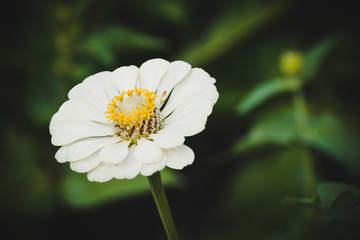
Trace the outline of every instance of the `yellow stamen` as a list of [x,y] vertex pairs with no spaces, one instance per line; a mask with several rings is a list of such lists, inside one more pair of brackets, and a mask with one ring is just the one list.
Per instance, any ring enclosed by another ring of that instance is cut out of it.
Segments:
[[121,127],[134,126],[138,127],[143,120],[147,120],[148,118],[153,116],[153,111],[155,107],[155,99],[157,96],[152,90],[151,92],[146,89],[140,89],[136,88],[132,90],[123,91],[119,96],[115,96],[107,106],[107,110],[109,110],[104,113],[109,116],[105,116],[107,117],[109,122],[112,121],[119,125]]

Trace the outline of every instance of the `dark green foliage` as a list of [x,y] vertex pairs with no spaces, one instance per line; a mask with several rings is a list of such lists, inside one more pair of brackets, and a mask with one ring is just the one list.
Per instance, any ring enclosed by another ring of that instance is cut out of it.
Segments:
[[[180,59],[203,68],[215,78],[220,97],[207,123],[205,131],[186,140],[186,144],[195,151],[195,163],[181,171],[164,170],[162,174],[170,205],[181,239],[257,239],[261,240],[344,239],[360,239],[360,139],[359,87],[360,76],[359,59],[358,11],[347,1],[340,3],[316,1],[253,1],[249,0],[199,1],[182,0],[172,1],[57,1],[51,0],[9,5],[3,10],[12,14],[2,20],[2,71],[1,103],[2,115],[0,180],[0,208],[4,216],[6,233],[40,239],[66,239],[70,237],[107,239],[115,236],[119,239],[166,239],[145,177],[140,176],[132,180],[114,180],[102,184],[89,182],[84,174],[72,172],[67,164],[58,164],[54,158],[57,147],[50,145],[49,120],[67,98],[67,92],[86,77],[100,71],[111,71],[122,65],[139,65],[150,58],[159,57],[172,61]],[[303,69],[296,75],[284,76],[279,69],[279,60],[282,53],[291,50],[303,55]]]

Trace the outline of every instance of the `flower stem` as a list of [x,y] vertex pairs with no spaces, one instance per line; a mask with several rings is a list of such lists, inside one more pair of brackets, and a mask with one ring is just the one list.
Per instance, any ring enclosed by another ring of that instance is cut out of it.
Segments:
[[309,134],[310,130],[308,120],[308,113],[307,109],[306,102],[302,89],[298,89],[298,90],[294,92],[293,98],[293,102],[295,115],[295,119],[298,132],[299,136],[305,137]]
[[167,200],[161,178],[160,172],[157,172],[152,175],[148,177],[148,179],[153,197],[155,202],[161,219],[166,232],[167,236],[169,240],[177,240],[179,239],[175,225],[172,216]]

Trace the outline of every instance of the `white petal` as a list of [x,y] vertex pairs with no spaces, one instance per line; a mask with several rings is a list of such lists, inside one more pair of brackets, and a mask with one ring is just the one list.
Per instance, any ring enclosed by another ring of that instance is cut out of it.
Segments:
[[[168,126],[163,126],[165,127],[156,133],[157,134],[164,134],[174,136],[177,136],[175,137],[174,137],[173,142],[176,143],[176,142],[179,143],[180,141],[180,136],[185,136],[184,133],[184,129],[177,127],[179,126],[173,125],[173,126],[168,124]],[[176,141],[177,138],[179,142]],[[185,131],[186,133],[186,128]],[[161,147],[164,148],[166,147]]]
[[170,133],[164,133],[160,130],[155,134],[151,134],[150,137],[151,138],[153,139],[155,144],[162,148],[170,148],[182,145],[183,144],[185,140],[184,136],[180,134]]
[[60,126],[56,130],[52,132],[52,138],[51,140],[52,144],[56,146],[65,145],[80,139],[88,137],[97,137],[114,135],[114,128],[110,125],[100,124],[89,121],[83,120],[70,120],[70,121],[66,118],[59,118],[57,124]]
[[138,68],[135,66],[124,66],[126,67],[121,67],[112,72],[112,79],[118,91],[118,93],[120,93],[124,91],[130,90],[135,88],[137,79],[138,79]]
[[168,96],[175,85],[185,77],[189,72],[191,68],[191,65],[185,62],[181,61],[175,61],[170,63],[169,68],[166,74],[161,80],[158,87],[157,88],[157,92],[156,92],[158,96],[156,99],[155,103],[159,105],[162,96],[165,91],[167,96]]
[[194,102],[191,104],[185,103],[179,106],[169,117],[164,120],[164,129],[169,131],[173,129],[179,132],[184,136],[191,136],[196,134],[202,131],[205,127],[207,116],[212,112],[213,104],[207,101],[201,100]]
[[170,63],[168,61],[161,59],[153,59],[147,61],[140,66],[140,77],[141,75],[140,84],[140,88],[155,92],[159,82],[168,70],[169,66]]
[[100,163],[97,167],[89,172],[88,172],[87,176],[89,181],[101,182],[105,182],[110,180],[114,177],[113,176],[111,172],[111,168],[112,164],[102,163]]
[[64,163],[68,161],[67,154],[67,153],[69,149],[69,145],[64,146],[60,147],[58,151],[57,151],[55,155],[55,159],[60,163]]
[[[107,103],[111,102],[108,99],[106,94],[102,88],[97,84],[91,82],[91,81],[86,83],[84,79],[84,82],[79,84],[74,87],[69,91],[68,96],[70,100],[76,100],[81,101],[90,106],[96,109],[100,112],[106,110]],[[92,76],[91,76],[86,79],[93,78]]]
[[171,168],[180,170],[184,168],[184,167],[193,163],[195,157],[194,153],[191,148],[185,145],[181,145],[181,146],[175,148],[167,149],[164,150],[167,160],[167,164],[166,165]]
[[76,161],[70,163],[70,168],[74,171],[81,173],[89,172],[90,171],[97,167],[100,163],[99,153],[95,153],[86,158]]
[[102,125],[108,127],[112,127],[112,125],[108,123],[104,112],[106,108],[105,108],[100,112],[92,107],[86,103],[78,100],[68,100],[62,104],[58,111],[53,116],[51,119],[49,129],[51,134],[52,134],[60,129],[64,128],[64,125],[71,123],[72,124],[81,123],[88,123],[96,126],[99,124],[94,123],[92,120],[96,121]]
[[69,100],[65,102],[64,102],[59,109],[52,117],[50,121],[49,130],[51,135],[56,131],[62,127],[62,122],[66,121],[70,121],[74,119],[78,120],[80,119],[84,119],[83,117],[76,114],[70,110],[69,109],[70,105],[71,105]]
[[118,179],[131,179],[137,176],[140,172],[142,165],[135,157],[133,149],[130,149],[127,158],[118,164],[112,166],[111,169],[113,176]]
[[56,125],[62,126],[61,125],[61,124],[62,123],[58,124],[56,122],[59,118],[63,119],[61,121],[65,118],[70,121],[73,119],[83,119],[90,120],[105,124],[110,124],[107,119],[105,113],[104,115],[105,108],[101,112],[97,110],[97,109],[86,103],[82,101],[76,100],[68,100],[62,104],[58,112],[54,115],[54,119],[51,120],[50,125],[50,132],[51,134],[54,130],[54,126],[57,127]]
[[129,142],[125,141],[121,142],[109,145],[105,147],[100,150],[100,158],[102,162],[110,163],[113,164],[117,164],[124,160],[127,156],[128,154],[128,150]]
[[88,78],[84,80],[84,83],[90,83],[90,82],[97,85],[100,89],[101,88],[106,96],[107,101],[110,102],[112,98],[118,94],[117,88],[112,79],[112,72],[106,71],[102,71],[104,72],[100,72],[93,75],[91,80]]
[[212,103],[206,100],[200,99],[191,101],[186,101],[180,104],[175,110],[172,114],[165,119],[165,123],[169,123],[178,122],[182,120],[184,120],[188,118],[191,118],[195,120],[193,116],[198,115],[206,117],[210,115],[212,111],[213,107]]
[[144,138],[140,138],[137,142],[137,146],[135,148],[134,152],[135,156],[140,162],[145,164],[158,162],[161,160],[163,153],[160,147],[155,144],[155,143]]
[[74,161],[85,158],[89,156],[97,151],[102,148],[120,141],[121,140],[117,137],[107,137],[103,138],[86,138],[71,144],[67,153],[67,158],[69,162]]
[[195,120],[189,119],[178,124],[168,126],[169,130],[172,131],[179,131],[186,137],[192,136],[197,134],[204,130],[206,124],[207,118],[202,118],[204,119],[199,118],[202,116],[193,116],[196,118]]
[[81,101],[75,100],[70,100],[73,110],[75,110],[75,114],[79,114],[81,116],[90,120],[106,124],[111,124],[106,117],[108,115],[104,114],[106,107],[105,105],[104,108],[102,111],[99,111],[91,106]]
[[145,176],[149,176],[156,172],[161,170],[165,167],[167,162],[166,157],[164,154],[163,157],[158,163],[144,164],[142,165],[141,172],[140,170],[141,175]]
[[218,93],[214,85],[214,79],[210,77],[208,73],[201,69],[197,68],[193,68],[187,76],[175,86],[171,95],[167,103],[162,112],[163,115],[166,116],[172,112],[181,104],[187,101],[191,101],[201,99],[209,101],[213,104],[217,101],[218,97]]

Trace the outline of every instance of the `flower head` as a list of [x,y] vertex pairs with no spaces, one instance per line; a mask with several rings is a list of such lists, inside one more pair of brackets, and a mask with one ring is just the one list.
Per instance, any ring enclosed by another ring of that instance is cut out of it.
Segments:
[[87,78],[69,91],[68,99],[53,116],[50,123],[50,132],[52,136],[52,145],[61,146],[55,156],[58,162],[70,162],[71,169],[78,172],[87,173],[88,179],[92,181],[104,182],[113,178],[124,179],[131,179],[140,174],[147,176],[161,170],[166,166],[175,169],[181,169],[194,161],[194,152],[184,144],[185,138],[199,133],[205,128],[206,120],[218,98],[218,93],[214,84],[216,80],[203,70],[198,68],[193,68],[188,64],[182,61],[169,62],[162,59],[153,59],[144,63],[138,68],[134,66],[121,67],[112,72],[101,72]]
[[279,63],[280,67],[280,71],[284,74],[290,76],[294,76],[298,75],[301,71],[303,67],[303,57],[301,53],[296,51],[287,51],[283,53],[282,52]]

